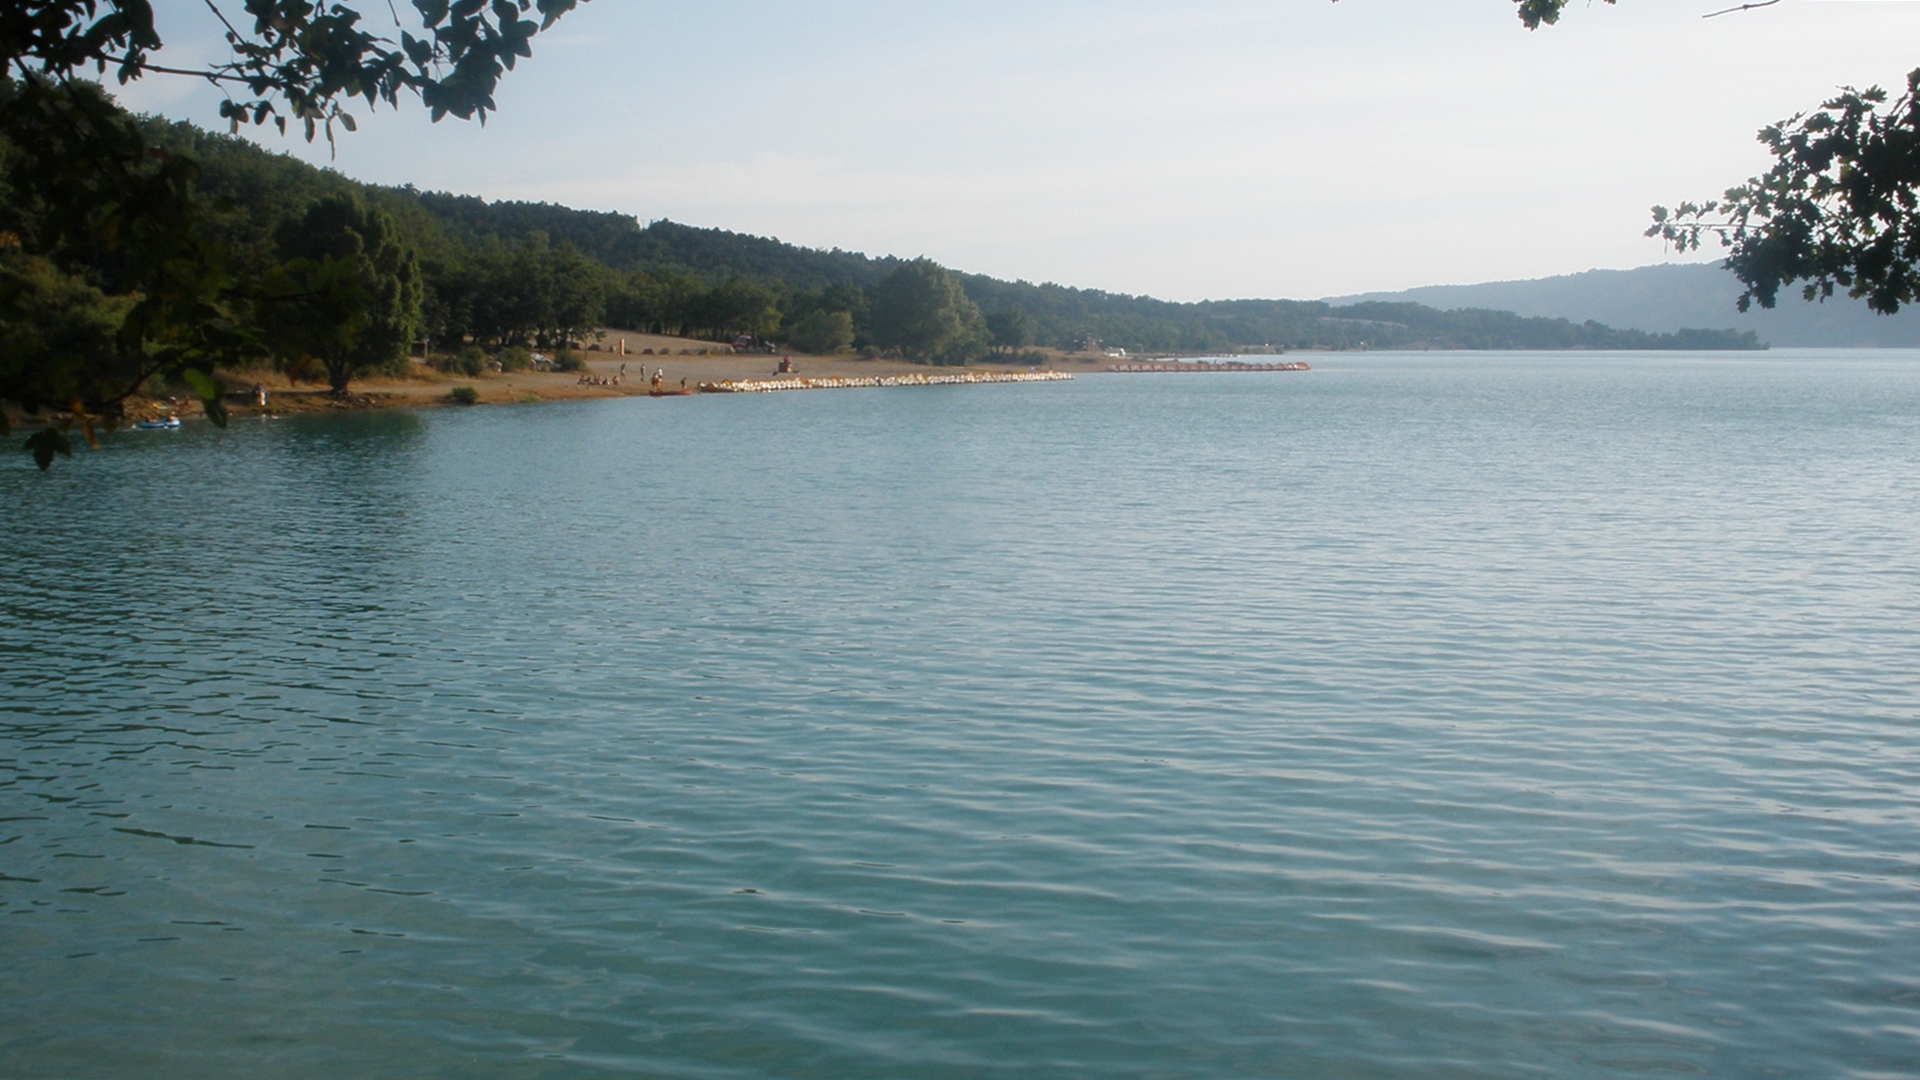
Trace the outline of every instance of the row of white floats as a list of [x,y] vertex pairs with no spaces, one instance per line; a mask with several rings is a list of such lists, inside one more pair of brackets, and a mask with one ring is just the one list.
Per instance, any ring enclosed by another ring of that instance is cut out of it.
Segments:
[[1049,382],[1072,380],[1073,375],[1068,372],[1035,372],[932,374],[910,374],[848,377],[842,376],[777,378],[764,380],[734,379],[700,383],[697,388],[704,393],[733,393],[799,390],[867,388],[915,386],[965,385],[991,383]]

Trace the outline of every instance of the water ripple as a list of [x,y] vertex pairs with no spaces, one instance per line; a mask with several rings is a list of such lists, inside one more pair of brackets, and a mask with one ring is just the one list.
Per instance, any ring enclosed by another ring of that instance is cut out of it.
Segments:
[[0,470],[11,584],[1,597],[0,1072],[22,1075],[867,1076],[1891,1076],[1920,1072],[1920,647],[1920,509],[1909,482],[1920,453],[1920,358],[1905,354],[1741,358],[1353,357],[1273,379],[1088,378],[1065,384],[354,416],[121,435],[44,476],[22,461]]

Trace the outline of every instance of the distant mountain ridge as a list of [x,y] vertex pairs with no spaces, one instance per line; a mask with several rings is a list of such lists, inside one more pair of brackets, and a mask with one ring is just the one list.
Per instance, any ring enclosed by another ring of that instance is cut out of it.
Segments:
[[1742,316],[1734,306],[1742,287],[1730,273],[1716,264],[1668,264],[1625,270],[1600,270],[1538,279],[1421,287],[1397,292],[1377,292],[1326,298],[1328,304],[1343,305],[1367,302],[1417,303],[1444,310],[1476,308],[1510,311],[1523,316],[1567,319],[1575,323],[1594,321],[1616,328],[1666,333],[1696,326],[1754,332],[1763,341],[1781,347],[1920,347],[1920,312],[1908,310],[1893,316],[1874,315],[1863,302],[1840,296],[1821,303],[1803,302],[1796,287],[1783,290],[1777,307],[1770,311],[1757,308]]

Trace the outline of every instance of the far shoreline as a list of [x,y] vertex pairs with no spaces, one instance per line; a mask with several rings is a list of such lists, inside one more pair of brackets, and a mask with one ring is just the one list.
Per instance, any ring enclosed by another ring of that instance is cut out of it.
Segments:
[[[670,398],[684,389],[693,397],[702,383],[770,381],[793,377],[861,379],[884,376],[1053,372],[1074,375],[1107,372],[1114,365],[1200,360],[1255,363],[1327,355],[1329,350],[1243,350],[1201,354],[1196,352],[1096,353],[1044,349],[1041,364],[976,362],[967,365],[939,366],[891,358],[871,358],[848,354],[824,356],[786,350],[742,353],[725,344],[634,331],[606,330],[584,356],[586,371],[566,373],[546,371],[486,372],[476,376],[442,374],[415,356],[407,374],[356,379],[343,397],[335,397],[325,385],[292,382],[285,374],[267,369],[224,371],[226,409],[232,419],[254,419],[350,411],[454,407],[650,397],[652,375],[659,371]],[[198,399],[183,391],[166,397],[129,397],[115,426],[124,427],[171,416],[186,421],[204,418]],[[13,427],[32,430],[66,418],[62,409],[27,416],[9,405],[5,417]],[[1571,351],[1600,356],[1615,350],[1461,350],[1393,349],[1343,352],[1450,352],[1487,353]],[[455,401],[453,389],[471,386],[476,393],[473,402]],[[257,405],[254,386],[267,390],[267,406]],[[777,371],[782,358],[792,359],[792,373]],[[1679,352],[1720,354],[1721,350],[1675,350]]]
[[[772,381],[795,376],[849,378],[976,373],[995,374],[1052,371],[1076,374],[1105,370],[1114,359],[1103,354],[1046,352],[1047,361],[1037,365],[976,362],[965,366],[936,366],[897,359],[813,355],[788,350],[744,353],[714,342],[610,329],[583,355],[587,371],[566,373],[542,371],[489,372],[474,376],[439,373],[415,356],[406,375],[356,378],[343,397],[335,397],[325,385],[292,382],[285,374],[264,369],[223,372],[226,408],[231,419],[253,419],[352,411],[454,407],[650,397],[652,375],[658,371],[668,392],[693,391],[702,383]],[[185,421],[202,418],[199,400],[183,392],[165,397],[135,396],[127,400],[118,427],[173,416]],[[34,428],[60,419],[65,413],[52,410],[33,417],[10,412],[9,419],[16,427]],[[454,401],[452,390],[470,385],[477,394],[472,403]],[[257,405],[253,386],[266,389],[266,407]],[[783,357],[792,361],[791,374],[777,372]]]

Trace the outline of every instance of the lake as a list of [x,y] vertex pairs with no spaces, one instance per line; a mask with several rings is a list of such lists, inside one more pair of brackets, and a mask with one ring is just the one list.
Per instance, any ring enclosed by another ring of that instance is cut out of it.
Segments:
[[117,434],[43,475],[19,452],[0,460],[8,571],[0,605],[0,1074],[12,1077],[1318,1077],[1913,1076],[1920,1055],[1920,353],[1775,351],[1761,354],[1333,354],[1307,373],[1094,375],[1059,384],[844,391],[343,415]]

